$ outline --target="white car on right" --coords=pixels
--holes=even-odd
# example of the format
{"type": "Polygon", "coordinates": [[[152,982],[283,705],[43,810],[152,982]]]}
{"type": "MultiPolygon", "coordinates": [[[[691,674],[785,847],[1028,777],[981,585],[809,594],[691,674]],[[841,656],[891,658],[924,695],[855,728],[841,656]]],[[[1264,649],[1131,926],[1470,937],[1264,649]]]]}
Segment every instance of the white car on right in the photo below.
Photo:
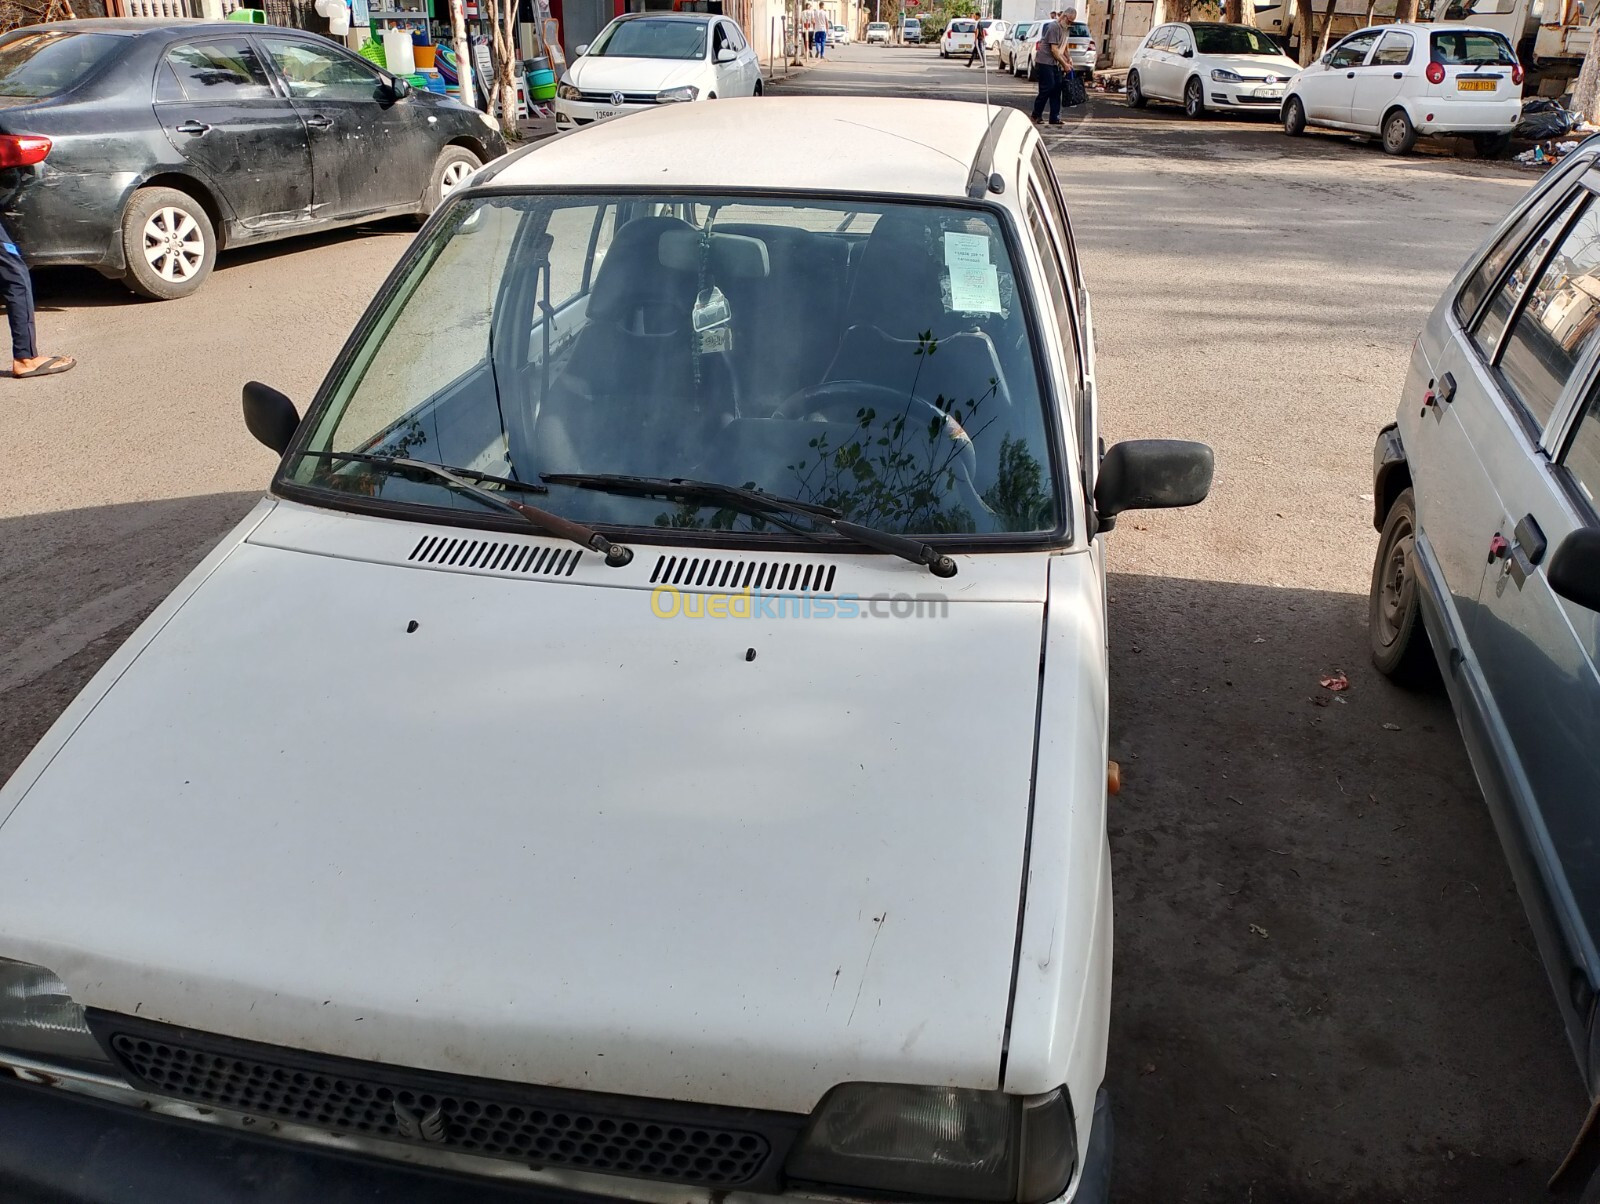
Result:
{"type": "Polygon", "coordinates": [[[1506,35],[1489,28],[1458,25],[1393,24],[1354,32],[1290,81],[1280,111],[1285,133],[1295,137],[1313,125],[1377,136],[1388,153],[1399,155],[1409,152],[1420,135],[1471,136],[1480,155],[1498,155],[1508,147],[1521,110],[1523,70],[1506,35]]]}

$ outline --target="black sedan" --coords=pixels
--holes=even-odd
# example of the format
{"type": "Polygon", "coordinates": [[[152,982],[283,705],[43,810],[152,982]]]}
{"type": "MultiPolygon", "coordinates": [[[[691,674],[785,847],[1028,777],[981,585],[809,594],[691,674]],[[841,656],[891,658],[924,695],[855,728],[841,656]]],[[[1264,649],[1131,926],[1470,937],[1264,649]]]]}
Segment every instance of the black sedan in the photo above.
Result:
{"type": "Polygon", "coordinates": [[[270,26],[182,21],[167,23],[101,19],[30,26],[0,38],[0,213],[29,263],[89,265],[147,297],[169,299],[194,293],[211,270],[218,250],[395,215],[426,215],[482,163],[505,152],[493,119],[452,99],[415,89],[322,36],[270,26]]]}

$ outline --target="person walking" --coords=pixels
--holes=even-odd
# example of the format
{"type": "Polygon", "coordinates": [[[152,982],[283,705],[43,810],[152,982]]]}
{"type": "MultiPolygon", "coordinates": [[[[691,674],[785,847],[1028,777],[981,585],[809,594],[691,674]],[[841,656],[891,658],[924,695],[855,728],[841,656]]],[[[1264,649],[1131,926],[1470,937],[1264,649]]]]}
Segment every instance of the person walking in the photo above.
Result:
{"type": "Polygon", "coordinates": [[[974,29],[973,45],[966,66],[971,67],[976,62],[986,66],[986,51],[985,47],[986,31],[981,21],[976,21],[974,29]]]}
{"type": "Polygon", "coordinates": [[[827,12],[819,7],[816,12],[814,37],[816,56],[820,59],[825,58],[827,36],[830,22],[827,12]]]}
{"type": "Polygon", "coordinates": [[[1063,22],[1065,14],[1053,14],[1040,33],[1035,53],[1038,88],[1032,111],[1032,119],[1035,124],[1041,124],[1046,106],[1049,106],[1049,123],[1054,126],[1062,125],[1060,114],[1065,72],[1071,68],[1066,52],[1066,27],[1063,22]]]}
{"type": "Polygon", "coordinates": [[[12,338],[13,352],[12,376],[19,379],[64,373],[77,365],[75,359],[68,356],[42,356],[37,353],[34,300],[29,270],[17,246],[4,225],[0,223],[0,298],[5,301],[12,338]]]}

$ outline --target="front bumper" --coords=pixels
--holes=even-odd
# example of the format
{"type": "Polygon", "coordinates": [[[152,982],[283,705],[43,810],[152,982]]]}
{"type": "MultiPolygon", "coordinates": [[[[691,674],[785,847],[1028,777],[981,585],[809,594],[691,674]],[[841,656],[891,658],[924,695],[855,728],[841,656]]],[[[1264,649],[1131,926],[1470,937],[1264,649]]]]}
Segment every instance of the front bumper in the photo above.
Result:
{"type": "Polygon", "coordinates": [[[557,126],[570,128],[636,112],[647,111],[660,106],[654,104],[624,103],[619,105],[605,104],[586,101],[573,101],[558,98],[554,104],[557,126]]]}
{"type": "Polygon", "coordinates": [[[1447,96],[1419,98],[1405,103],[1414,128],[1421,134],[1510,134],[1514,129],[1521,115],[1521,100],[1460,100],[1447,96]]]}
{"type": "Polygon", "coordinates": [[[1274,84],[1255,81],[1246,81],[1242,83],[1226,83],[1208,79],[1206,86],[1208,103],[1220,107],[1277,113],[1282,103],[1286,90],[1286,83],[1281,80],[1274,84]]]}

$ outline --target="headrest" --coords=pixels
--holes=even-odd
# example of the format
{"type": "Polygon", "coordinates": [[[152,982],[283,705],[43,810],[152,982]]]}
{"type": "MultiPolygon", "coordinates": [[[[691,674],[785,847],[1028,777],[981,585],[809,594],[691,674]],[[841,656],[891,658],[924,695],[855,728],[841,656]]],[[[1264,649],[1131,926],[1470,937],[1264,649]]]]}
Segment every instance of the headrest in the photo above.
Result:
{"type": "MultiPolygon", "coordinates": [[[[723,233],[712,233],[706,263],[715,273],[723,277],[765,278],[770,272],[768,249],[762,240],[748,236],[723,233]]],[[[666,230],[660,237],[658,248],[660,264],[677,271],[698,272],[701,263],[702,233],[691,228],[666,230]]]]}

